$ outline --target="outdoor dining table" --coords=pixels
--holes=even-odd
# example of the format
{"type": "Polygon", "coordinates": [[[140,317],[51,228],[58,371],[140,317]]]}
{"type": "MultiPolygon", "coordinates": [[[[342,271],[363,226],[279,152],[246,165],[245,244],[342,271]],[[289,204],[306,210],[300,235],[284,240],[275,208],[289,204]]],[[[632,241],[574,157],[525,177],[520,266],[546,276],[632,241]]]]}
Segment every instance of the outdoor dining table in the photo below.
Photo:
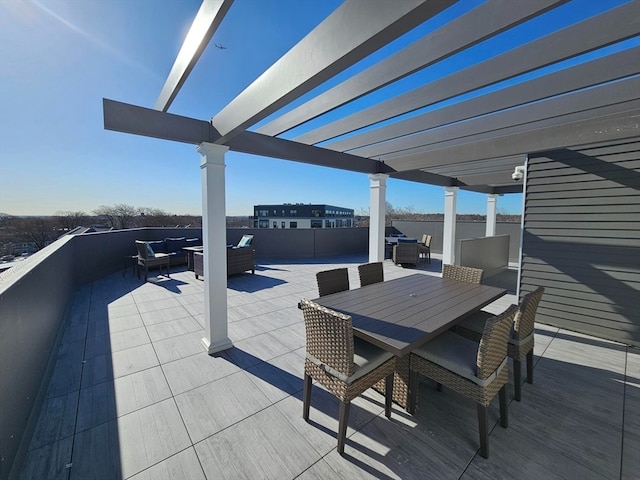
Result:
{"type": "MultiPolygon", "coordinates": [[[[507,293],[505,289],[478,284],[463,282],[422,274],[415,274],[317,298],[313,301],[328,308],[351,316],[355,335],[392,353],[398,357],[395,371],[393,400],[406,409],[407,403],[409,372],[409,353],[461,321],[466,317],[507,293]]],[[[375,387],[384,392],[384,380],[375,387]]]]}

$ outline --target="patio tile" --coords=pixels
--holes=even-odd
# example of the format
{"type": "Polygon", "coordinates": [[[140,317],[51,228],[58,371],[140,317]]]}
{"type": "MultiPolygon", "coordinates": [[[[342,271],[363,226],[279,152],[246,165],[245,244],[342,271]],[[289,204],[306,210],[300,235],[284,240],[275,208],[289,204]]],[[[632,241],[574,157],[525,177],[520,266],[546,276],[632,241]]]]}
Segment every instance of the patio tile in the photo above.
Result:
{"type": "Polygon", "coordinates": [[[189,333],[197,332],[202,330],[201,325],[191,317],[187,317],[147,326],[147,331],[150,337],[153,342],[189,333]]]}
{"type": "Polygon", "coordinates": [[[116,352],[150,343],[151,341],[144,327],[140,327],[118,332],[114,332],[108,335],[103,335],[95,337],[88,337],[86,341],[85,352],[85,359],[94,357],[112,352],[116,352]]]}
{"type": "Polygon", "coordinates": [[[82,388],[107,381],[149,368],[153,367],[159,364],[152,345],[149,344],[91,358],[86,360],[82,374],[82,388]]]}
{"type": "Polygon", "coordinates": [[[225,356],[211,356],[202,351],[195,355],[161,365],[174,396],[209,383],[224,377],[231,375],[240,371],[238,367],[225,356]]]}
{"type": "Polygon", "coordinates": [[[146,297],[143,301],[137,301],[137,308],[141,314],[147,313],[174,307],[180,307],[181,305],[179,301],[175,297],[171,296],[171,297],[164,298],[156,300],[148,301],[146,297]]]}
{"type": "Polygon", "coordinates": [[[148,326],[168,321],[189,317],[191,315],[184,306],[176,306],[169,308],[147,312],[141,314],[144,324],[148,326]]]}
{"type": "Polygon", "coordinates": [[[86,388],[80,390],[80,399],[78,410],[77,431],[84,430],[153,404],[171,397],[171,393],[160,367],[154,367],[146,370],[86,388]]]}
{"type": "Polygon", "coordinates": [[[230,358],[242,368],[248,368],[262,361],[266,361],[284,354],[290,352],[293,348],[282,341],[275,335],[268,333],[260,335],[236,342],[233,348],[226,351],[230,358]]]}
{"type": "MultiPolygon", "coordinates": [[[[339,407],[339,400],[332,394],[314,384],[312,395],[309,423],[302,418],[303,407],[302,398],[302,392],[287,397],[274,405],[278,410],[305,439],[314,449],[317,453],[323,456],[335,449],[337,445],[337,438],[339,407]]],[[[353,400],[351,404],[347,433],[347,438],[382,413],[384,408],[383,397],[375,391],[369,390],[361,396],[353,400]]]]}
{"type": "Polygon", "coordinates": [[[306,441],[275,408],[271,407],[254,415],[203,441],[194,446],[205,471],[216,472],[216,478],[236,479],[240,478],[251,479],[257,478],[278,480],[297,477],[320,459],[319,455],[312,449],[306,441]]]}
{"type": "Polygon", "coordinates": [[[111,318],[110,316],[108,323],[108,333],[110,334],[119,332],[123,332],[134,329],[143,327],[144,325],[142,320],[141,315],[136,313],[137,314],[111,318]]]}
{"type": "Polygon", "coordinates": [[[599,473],[589,469],[580,462],[569,459],[548,445],[537,441],[520,432],[517,428],[511,426],[507,429],[496,427],[490,436],[490,458],[477,461],[472,463],[466,471],[476,480],[508,480],[516,478],[520,480],[538,480],[542,478],[550,480],[558,480],[572,478],[588,480],[601,480],[615,477],[604,477],[599,473]]]}
{"type": "Polygon", "coordinates": [[[202,332],[198,331],[154,342],[154,347],[159,360],[161,364],[165,364],[183,358],[204,352],[204,348],[201,342],[204,335],[202,332]]]}
{"type": "Polygon", "coordinates": [[[291,394],[301,391],[303,387],[304,365],[304,350],[300,353],[295,351],[273,359],[269,362],[262,362],[246,370],[250,378],[273,403],[281,400],[291,394]]]}
{"type": "Polygon", "coordinates": [[[144,470],[190,446],[189,438],[174,402],[171,398],[80,433],[76,437],[73,450],[73,466],[71,470],[71,479],[104,478],[126,478],[144,470]],[[128,444],[136,448],[125,448],[128,444]]]}
{"type": "Polygon", "coordinates": [[[47,392],[47,397],[55,397],[68,394],[68,393],[79,390],[81,382],[83,367],[84,341],[76,341],[76,342],[61,344],[58,351],[55,367],[50,380],[47,392]]]}
{"type": "Polygon", "coordinates": [[[75,426],[77,406],[78,406],[78,390],[61,396],[47,398],[43,403],[37,424],[30,443],[29,450],[34,450],[47,445],[52,444],[73,435],[75,426]]]}
{"type": "Polygon", "coordinates": [[[321,459],[303,472],[300,476],[296,477],[297,480],[323,480],[328,479],[345,480],[349,480],[349,477],[344,476],[340,473],[332,469],[324,459],[321,459]]]}
{"type": "Polygon", "coordinates": [[[73,435],[59,441],[28,452],[25,462],[25,466],[19,478],[22,480],[67,480],[69,473],[67,466],[71,460],[73,444],[73,435]]]}
{"type": "Polygon", "coordinates": [[[192,441],[196,443],[244,419],[269,406],[270,402],[267,398],[251,381],[245,372],[238,372],[231,375],[176,396],[175,399],[192,441]]]}
{"type": "Polygon", "coordinates": [[[407,435],[406,431],[383,416],[379,416],[349,437],[346,444],[344,458],[334,450],[325,457],[326,462],[335,470],[350,479],[369,479],[373,478],[398,479],[455,478],[459,475],[460,469],[448,459],[412,435],[407,435]]]}
{"type": "Polygon", "coordinates": [[[137,411],[80,433],[75,436],[71,480],[93,478],[98,473],[101,478],[126,478],[142,471],[189,447],[189,439],[173,399],[169,399],[137,411]]]}
{"type": "Polygon", "coordinates": [[[194,448],[190,447],[143,471],[131,477],[130,480],[206,480],[206,478],[196,454],[194,448]]]}

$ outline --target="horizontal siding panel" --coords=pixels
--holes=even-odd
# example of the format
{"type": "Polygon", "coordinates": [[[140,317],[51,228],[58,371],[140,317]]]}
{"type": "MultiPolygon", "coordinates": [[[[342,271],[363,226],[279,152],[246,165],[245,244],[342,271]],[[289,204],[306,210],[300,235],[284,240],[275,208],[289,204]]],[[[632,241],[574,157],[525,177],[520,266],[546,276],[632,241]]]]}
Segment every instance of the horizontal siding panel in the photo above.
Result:
{"type": "MultiPolygon", "coordinates": [[[[565,302],[554,302],[553,297],[545,298],[544,308],[564,313],[567,318],[573,318],[578,319],[583,316],[585,322],[596,323],[600,320],[605,320],[611,324],[630,324],[633,322],[624,316],[626,312],[619,305],[615,310],[610,309],[611,304],[601,304],[606,308],[602,308],[598,305],[595,309],[573,305],[572,307],[565,302]]],[[[554,297],[561,301],[562,297],[554,297]]]]}
{"type": "Polygon", "coordinates": [[[590,335],[600,338],[621,342],[627,344],[640,344],[640,333],[634,333],[628,329],[622,328],[616,328],[585,324],[580,321],[572,321],[567,319],[555,317],[551,315],[541,313],[535,318],[538,322],[554,326],[560,326],[565,329],[590,335]]]}
{"type": "MultiPolygon", "coordinates": [[[[570,216],[569,220],[574,219],[581,220],[580,215],[597,215],[606,214],[608,217],[612,215],[614,219],[627,221],[630,217],[626,214],[632,213],[640,215],[640,204],[635,204],[622,201],[614,205],[612,205],[603,199],[603,204],[593,204],[590,198],[584,205],[576,204],[575,200],[543,200],[536,202],[535,206],[529,206],[525,212],[530,220],[538,219],[533,215],[545,215],[541,219],[549,215],[561,214],[570,216]]],[[[621,197],[625,199],[631,197],[621,197]]]]}
{"type": "Polygon", "coordinates": [[[566,280],[577,278],[581,280],[584,278],[589,279],[603,278],[607,281],[624,281],[633,284],[637,284],[640,290],[640,273],[631,269],[617,268],[610,265],[591,264],[587,262],[580,265],[575,265],[568,262],[563,264],[555,263],[551,266],[543,262],[525,261],[523,264],[529,272],[548,275],[551,279],[553,275],[570,277],[566,280]]]}
{"type": "Polygon", "coordinates": [[[531,155],[531,158],[536,160],[536,166],[544,163],[544,159],[548,159],[548,155],[553,155],[556,159],[574,158],[577,156],[585,156],[605,157],[614,154],[635,151],[640,151],[640,142],[632,139],[631,141],[623,142],[614,145],[608,144],[594,145],[564,149],[548,152],[538,153],[531,155]]]}
{"type": "Polygon", "coordinates": [[[560,150],[529,157],[524,208],[520,292],[530,291],[539,285],[546,288],[538,310],[537,321],[563,328],[640,346],[640,137],[631,142],[560,150]]]}
{"type": "Polygon", "coordinates": [[[568,200],[573,201],[577,204],[585,205],[592,201],[595,204],[605,204],[610,200],[612,205],[622,203],[629,203],[637,204],[635,198],[638,194],[637,190],[629,188],[620,188],[604,190],[569,190],[565,192],[554,192],[540,191],[534,192],[528,191],[526,202],[528,206],[535,205],[541,200],[559,200],[557,201],[568,200]]]}
{"type": "Polygon", "coordinates": [[[635,191],[640,190],[640,178],[627,178],[624,182],[605,179],[601,179],[583,182],[579,181],[566,181],[551,183],[538,184],[531,182],[527,179],[527,190],[533,193],[538,192],[552,192],[578,190],[578,191],[587,190],[602,190],[616,188],[623,188],[627,190],[627,194],[632,195],[635,191]]]}
{"type": "Polygon", "coordinates": [[[607,169],[601,168],[594,172],[586,172],[577,168],[567,168],[556,171],[546,171],[535,174],[527,174],[527,180],[530,185],[544,184],[544,185],[567,184],[581,182],[594,182],[607,180],[624,185],[629,185],[629,181],[633,182],[633,178],[629,178],[628,171],[637,172],[639,168],[631,169],[616,167],[617,168],[607,169]]]}
{"type": "Polygon", "coordinates": [[[640,238],[640,222],[634,221],[627,217],[627,221],[624,221],[624,216],[618,214],[617,219],[609,218],[614,216],[612,215],[598,216],[592,215],[593,219],[590,221],[586,218],[573,218],[569,215],[549,215],[546,222],[530,218],[527,214],[527,224],[530,229],[539,229],[546,228],[551,230],[555,230],[559,229],[567,232],[567,236],[574,236],[572,232],[575,230],[593,231],[592,232],[600,231],[609,236],[618,236],[620,232],[628,232],[630,238],[640,238]]]}

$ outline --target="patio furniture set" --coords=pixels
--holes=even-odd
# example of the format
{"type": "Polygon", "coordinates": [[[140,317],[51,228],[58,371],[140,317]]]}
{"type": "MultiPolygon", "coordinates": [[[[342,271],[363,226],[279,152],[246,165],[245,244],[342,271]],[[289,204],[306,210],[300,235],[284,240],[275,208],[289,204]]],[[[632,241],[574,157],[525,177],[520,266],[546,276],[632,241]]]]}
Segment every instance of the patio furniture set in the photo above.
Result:
{"type": "Polygon", "coordinates": [[[343,455],[350,401],[371,386],[385,395],[385,416],[390,417],[392,400],[414,415],[418,399],[417,390],[420,374],[435,380],[439,391],[444,386],[477,402],[481,456],[489,458],[488,427],[488,408],[495,395],[499,397],[501,426],[508,427],[506,388],[508,377],[507,356],[513,359],[516,400],[520,401],[520,361],[527,357],[528,382],[532,383],[533,328],[536,310],[544,289],[540,288],[524,296],[518,306],[513,305],[497,316],[480,310],[505,294],[506,290],[481,284],[483,270],[444,264],[442,278],[417,274],[385,282],[381,262],[359,265],[360,288],[350,289],[346,267],[317,273],[317,282],[320,297],[314,300],[303,299],[299,305],[303,312],[307,343],[303,397],[303,418],[308,421],[313,378],[340,399],[337,451],[343,455]]]}
{"type": "MultiPolygon", "coordinates": [[[[136,259],[137,274],[140,279],[140,270],[144,270],[144,278],[147,282],[149,268],[158,267],[161,274],[164,266],[168,278],[170,274],[170,267],[186,263],[188,271],[194,271],[196,279],[204,275],[204,249],[199,238],[188,239],[182,237],[178,238],[167,238],[161,241],[146,241],[136,240],[137,256],[127,257],[136,259]]],[[[253,239],[253,235],[244,235],[237,245],[227,245],[227,276],[248,271],[255,274],[255,251],[251,246],[253,239]]]]}
{"type": "Polygon", "coordinates": [[[408,265],[416,266],[421,258],[428,262],[426,263],[431,263],[430,245],[431,245],[432,235],[424,234],[420,240],[402,235],[393,235],[385,238],[385,243],[388,254],[392,259],[395,264],[408,265]]]}

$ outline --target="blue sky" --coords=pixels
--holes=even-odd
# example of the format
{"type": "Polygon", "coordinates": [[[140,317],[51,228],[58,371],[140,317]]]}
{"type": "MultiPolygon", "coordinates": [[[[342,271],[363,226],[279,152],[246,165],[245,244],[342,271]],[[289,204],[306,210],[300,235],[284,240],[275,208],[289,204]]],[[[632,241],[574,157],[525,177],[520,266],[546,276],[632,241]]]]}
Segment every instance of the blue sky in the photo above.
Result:
{"type": "MultiPolygon", "coordinates": [[[[0,212],[15,215],[49,215],[59,211],[92,211],[100,206],[120,203],[161,209],[174,214],[201,214],[200,157],[194,146],[103,130],[102,97],[152,108],[190,25],[200,5],[200,0],[44,0],[38,1],[0,0],[0,212]]],[[[169,111],[173,113],[208,120],[342,2],[335,0],[237,0],[169,111]],[[212,43],[224,44],[225,50],[216,49],[212,43]]],[[[326,203],[366,211],[369,204],[369,178],[365,175],[231,152],[226,155],[227,215],[252,215],[252,205],[289,202],[326,203]]],[[[395,207],[410,207],[417,212],[443,212],[443,188],[392,180],[388,181],[387,200],[395,207]]],[[[461,191],[458,201],[458,213],[485,213],[486,196],[461,191]]],[[[521,213],[522,195],[509,195],[499,199],[499,210],[509,213],[521,213]]],[[[461,2],[455,7],[464,10],[481,2],[473,0],[461,2]]],[[[410,35],[388,48],[398,48],[415,39],[410,35]]],[[[576,2],[595,6],[601,2],[585,1],[576,2]]]]}

